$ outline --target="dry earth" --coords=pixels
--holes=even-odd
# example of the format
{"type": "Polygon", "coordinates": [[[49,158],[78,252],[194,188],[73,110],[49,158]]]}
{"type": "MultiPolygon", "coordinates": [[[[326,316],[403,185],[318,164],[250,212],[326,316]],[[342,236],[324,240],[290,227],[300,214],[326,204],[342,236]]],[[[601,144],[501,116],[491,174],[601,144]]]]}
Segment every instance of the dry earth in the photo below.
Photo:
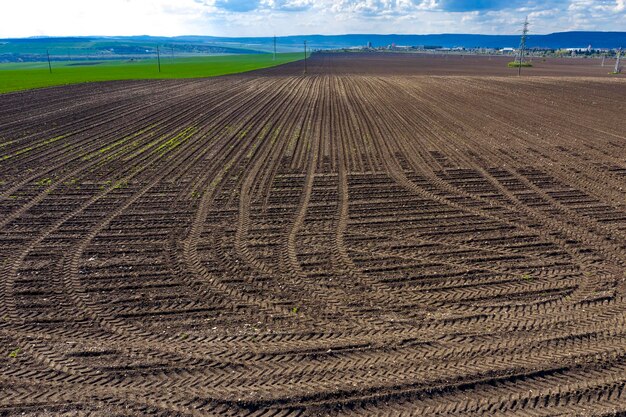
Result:
{"type": "Polygon", "coordinates": [[[310,60],[310,75],[301,75],[301,62],[251,74],[202,80],[112,82],[0,95],[0,415],[242,415],[265,416],[330,415],[611,415],[626,412],[626,101],[626,81],[589,61],[541,62],[520,79],[497,58],[318,55],[310,60]]]}

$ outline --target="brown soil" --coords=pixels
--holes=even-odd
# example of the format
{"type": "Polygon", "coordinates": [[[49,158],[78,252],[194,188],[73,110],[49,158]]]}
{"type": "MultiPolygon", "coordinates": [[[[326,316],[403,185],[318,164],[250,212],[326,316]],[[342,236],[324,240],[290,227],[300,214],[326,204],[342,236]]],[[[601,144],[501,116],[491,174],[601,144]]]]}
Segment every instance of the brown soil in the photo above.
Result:
{"type": "Polygon", "coordinates": [[[493,77],[511,73],[497,59],[466,57],[452,69],[446,59],[402,56],[318,55],[310,60],[310,76],[301,76],[301,63],[251,74],[202,80],[97,83],[3,95],[0,106],[0,415],[242,415],[265,416],[328,415],[610,415],[626,412],[626,118],[626,80],[608,76],[585,61],[554,63],[526,71],[544,75],[582,75],[587,77],[493,77]]]}
{"type": "MultiPolygon", "coordinates": [[[[309,74],[322,75],[429,75],[433,76],[444,75],[495,76],[518,76],[518,68],[510,68],[506,65],[515,57],[499,56],[450,55],[415,54],[411,53],[385,53],[319,53],[310,60],[307,70],[309,74]]],[[[533,66],[528,68],[522,68],[522,76],[591,77],[617,77],[611,74],[614,68],[615,60],[607,59],[603,68],[601,59],[566,58],[529,58],[533,66]]],[[[303,74],[304,65],[301,61],[261,71],[265,75],[284,75],[303,74]]],[[[621,75],[616,78],[625,77],[621,75]]]]}

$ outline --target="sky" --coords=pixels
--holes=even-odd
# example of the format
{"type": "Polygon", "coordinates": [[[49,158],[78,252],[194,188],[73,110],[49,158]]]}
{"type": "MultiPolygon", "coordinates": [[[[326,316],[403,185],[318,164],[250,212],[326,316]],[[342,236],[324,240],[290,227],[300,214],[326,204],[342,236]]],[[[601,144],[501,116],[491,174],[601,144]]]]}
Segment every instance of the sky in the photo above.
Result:
{"type": "Polygon", "coordinates": [[[254,36],[365,33],[399,34],[460,33],[517,34],[525,15],[529,16],[531,32],[541,34],[574,30],[626,31],[626,0],[330,0],[0,0],[0,38],[10,38],[36,36],[90,36],[141,35],[170,36],[185,35],[238,36],[254,36]]]}

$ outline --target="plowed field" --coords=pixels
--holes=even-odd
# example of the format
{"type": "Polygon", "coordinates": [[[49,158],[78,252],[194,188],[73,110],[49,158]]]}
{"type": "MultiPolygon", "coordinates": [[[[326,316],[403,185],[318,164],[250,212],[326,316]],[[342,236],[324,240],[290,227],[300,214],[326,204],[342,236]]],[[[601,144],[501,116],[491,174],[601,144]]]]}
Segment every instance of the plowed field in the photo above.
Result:
{"type": "MultiPolygon", "coordinates": [[[[375,66],[369,57],[318,55],[311,59],[309,76],[301,75],[301,63],[256,73],[203,80],[133,81],[78,85],[0,96],[0,415],[248,415],[259,416],[337,415],[613,415],[626,409],[626,80],[591,67],[570,72],[595,77],[510,77],[483,74],[446,75],[445,59],[430,63],[433,75],[412,75],[403,58],[391,55],[375,66]]],[[[476,63],[499,73],[502,62],[476,63]]]]}

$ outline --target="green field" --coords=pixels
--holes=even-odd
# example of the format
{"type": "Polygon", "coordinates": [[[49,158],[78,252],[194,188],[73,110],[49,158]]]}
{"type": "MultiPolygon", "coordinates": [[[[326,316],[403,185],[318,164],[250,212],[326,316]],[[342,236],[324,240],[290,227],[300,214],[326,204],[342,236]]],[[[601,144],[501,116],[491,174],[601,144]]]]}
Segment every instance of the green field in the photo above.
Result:
{"type": "Polygon", "coordinates": [[[60,85],[99,81],[145,79],[199,78],[238,73],[270,67],[302,59],[303,53],[284,53],[278,54],[275,62],[271,54],[230,55],[207,57],[179,58],[172,59],[167,57],[161,57],[161,72],[158,72],[157,59],[151,59],[132,61],[74,61],[52,62],[52,73],[49,73],[47,62],[39,63],[14,63],[0,64],[0,93],[60,85]]]}

